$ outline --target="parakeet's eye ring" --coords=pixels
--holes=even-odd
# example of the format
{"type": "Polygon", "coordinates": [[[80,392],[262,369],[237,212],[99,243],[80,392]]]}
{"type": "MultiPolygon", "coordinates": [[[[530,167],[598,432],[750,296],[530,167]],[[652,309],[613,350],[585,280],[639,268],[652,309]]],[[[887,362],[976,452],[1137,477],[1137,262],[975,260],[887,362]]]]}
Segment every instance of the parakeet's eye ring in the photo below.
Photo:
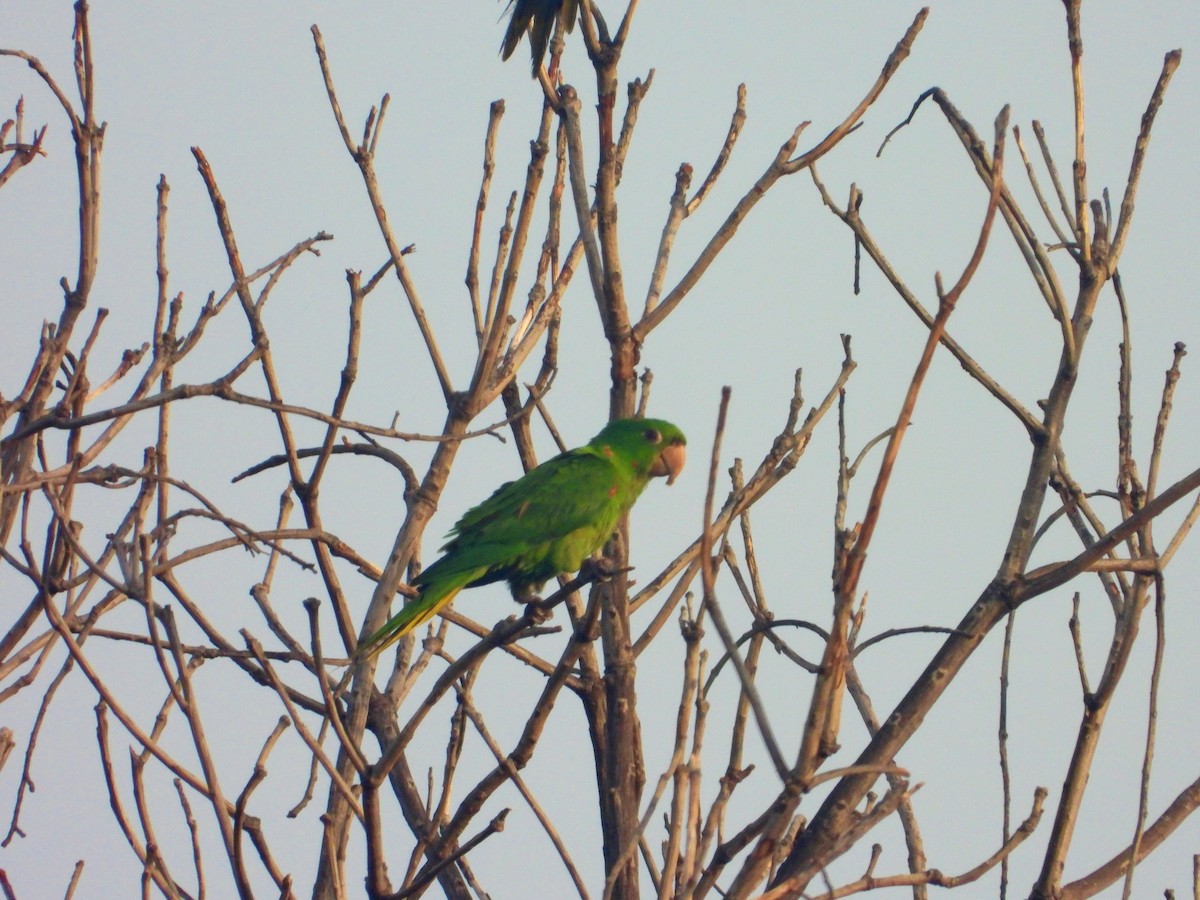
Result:
{"type": "Polygon", "coordinates": [[[647,442],[654,444],[660,443],[662,439],[661,433],[657,430],[652,428],[649,428],[644,431],[643,435],[647,442]]]}

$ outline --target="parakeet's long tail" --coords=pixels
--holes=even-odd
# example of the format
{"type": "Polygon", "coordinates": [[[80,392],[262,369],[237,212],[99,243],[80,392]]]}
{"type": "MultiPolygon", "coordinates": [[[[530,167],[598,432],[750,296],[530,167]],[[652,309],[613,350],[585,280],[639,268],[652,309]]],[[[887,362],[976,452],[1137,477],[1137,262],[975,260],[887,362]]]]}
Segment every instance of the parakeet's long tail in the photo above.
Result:
{"type": "Polygon", "coordinates": [[[465,571],[448,572],[423,585],[420,594],[411,600],[379,629],[359,645],[355,653],[357,657],[370,657],[380,652],[413,630],[426,623],[453,600],[458,593],[481,574],[477,568],[465,571]]]}

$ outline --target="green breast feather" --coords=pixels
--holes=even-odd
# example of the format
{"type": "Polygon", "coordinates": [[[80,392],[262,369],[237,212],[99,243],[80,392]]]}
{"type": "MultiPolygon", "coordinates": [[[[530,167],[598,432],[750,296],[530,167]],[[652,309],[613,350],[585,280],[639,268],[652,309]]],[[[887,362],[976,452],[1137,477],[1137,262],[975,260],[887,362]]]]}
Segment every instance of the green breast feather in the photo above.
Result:
{"type": "Polygon", "coordinates": [[[652,477],[665,475],[671,484],[683,466],[686,440],[678,428],[664,420],[614,420],[586,446],[555,456],[517,480],[500,486],[490,497],[464,514],[455,526],[441,557],[412,580],[420,592],[394,618],[360,644],[359,653],[373,654],[430,619],[463,588],[507,580],[517,598],[526,602],[541,585],[554,576],[578,570],[584,560],[601,548],[652,477]]]}

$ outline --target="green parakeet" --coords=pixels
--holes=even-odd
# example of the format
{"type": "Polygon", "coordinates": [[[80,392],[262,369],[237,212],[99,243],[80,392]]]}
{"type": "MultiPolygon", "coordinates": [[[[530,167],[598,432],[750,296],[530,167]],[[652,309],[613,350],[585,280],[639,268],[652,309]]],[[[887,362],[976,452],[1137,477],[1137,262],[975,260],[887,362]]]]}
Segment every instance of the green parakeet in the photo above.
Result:
{"type": "Polygon", "coordinates": [[[532,73],[536,77],[558,17],[563,15],[565,31],[573,31],[578,9],[578,0],[510,0],[509,8],[513,10],[501,49],[502,58],[507,61],[524,35],[528,30],[532,60],[532,73]]]}
{"type": "Polygon", "coordinates": [[[443,555],[412,580],[419,592],[403,609],[361,644],[357,655],[372,655],[432,618],[463,589],[507,579],[515,597],[526,602],[551,577],[578,570],[586,558],[602,547],[653,476],[666,476],[671,485],[685,463],[685,436],[673,423],[653,419],[626,419],[613,421],[585,446],[553,457],[515,481],[504,484],[486,500],[463,515],[453,529],[443,555]]]}

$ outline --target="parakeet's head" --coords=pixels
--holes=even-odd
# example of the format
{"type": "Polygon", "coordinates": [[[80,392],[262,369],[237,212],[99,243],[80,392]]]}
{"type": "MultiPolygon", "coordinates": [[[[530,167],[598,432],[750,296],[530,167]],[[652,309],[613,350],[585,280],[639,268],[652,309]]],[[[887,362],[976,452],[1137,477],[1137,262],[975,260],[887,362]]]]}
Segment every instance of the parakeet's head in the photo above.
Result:
{"type": "Polygon", "coordinates": [[[629,462],[636,472],[647,473],[649,477],[667,476],[668,484],[673,483],[684,467],[686,456],[686,438],[678,427],[664,420],[654,419],[623,419],[611,422],[590,442],[590,446],[602,449],[629,462]]]}

